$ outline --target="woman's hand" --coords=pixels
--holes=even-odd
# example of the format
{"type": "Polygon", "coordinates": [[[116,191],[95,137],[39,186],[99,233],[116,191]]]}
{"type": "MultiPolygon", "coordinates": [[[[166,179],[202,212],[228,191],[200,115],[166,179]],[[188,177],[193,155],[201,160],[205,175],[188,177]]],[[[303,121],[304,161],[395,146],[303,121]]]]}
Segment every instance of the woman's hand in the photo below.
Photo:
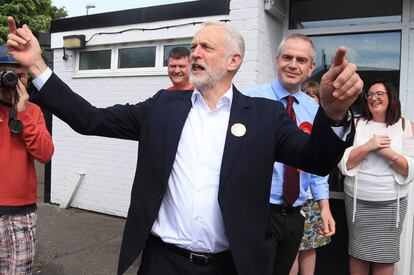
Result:
{"type": "Polygon", "coordinates": [[[376,151],[385,148],[389,148],[391,143],[391,139],[386,135],[373,135],[373,137],[368,141],[365,144],[368,151],[376,151]]]}

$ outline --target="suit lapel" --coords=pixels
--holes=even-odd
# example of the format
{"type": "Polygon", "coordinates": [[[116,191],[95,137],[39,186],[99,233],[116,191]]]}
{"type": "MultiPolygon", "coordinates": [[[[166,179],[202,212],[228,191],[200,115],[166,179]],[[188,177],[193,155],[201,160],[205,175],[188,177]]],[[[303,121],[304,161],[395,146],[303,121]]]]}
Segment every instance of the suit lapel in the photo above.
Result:
{"type": "Polygon", "coordinates": [[[233,99],[231,109],[225,144],[222,161],[220,173],[220,187],[222,188],[225,183],[228,176],[232,168],[234,162],[238,156],[238,152],[245,138],[245,135],[249,134],[248,119],[250,114],[249,109],[249,103],[247,97],[243,95],[233,86],[233,99]],[[246,127],[246,134],[240,137],[235,136],[231,131],[231,127],[236,123],[240,123],[246,127]]]}
{"type": "Polygon", "coordinates": [[[187,117],[191,108],[191,97],[192,93],[188,93],[183,95],[179,101],[173,103],[171,107],[169,112],[167,112],[167,117],[165,118],[167,122],[166,125],[167,129],[165,138],[166,140],[166,144],[164,170],[164,178],[166,183],[169,178],[174,161],[182,131],[187,117]]]}

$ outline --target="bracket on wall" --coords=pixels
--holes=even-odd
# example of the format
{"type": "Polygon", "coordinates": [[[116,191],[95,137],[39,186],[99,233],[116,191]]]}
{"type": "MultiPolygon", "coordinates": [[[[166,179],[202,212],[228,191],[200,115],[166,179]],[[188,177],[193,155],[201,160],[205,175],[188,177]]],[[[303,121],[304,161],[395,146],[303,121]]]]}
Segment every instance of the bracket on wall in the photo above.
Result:
{"type": "Polygon", "coordinates": [[[79,49],[84,49],[86,45],[85,39],[85,35],[71,35],[67,36],[64,36],[63,39],[63,57],[62,57],[65,62],[68,58],[68,56],[66,53],[66,49],[74,50],[79,49]]]}
{"type": "Polygon", "coordinates": [[[66,54],[66,50],[63,46],[63,54],[62,59],[66,61],[68,60],[68,55],[66,54]]]}
{"type": "Polygon", "coordinates": [[[287,15],[287,11],[285,3],[285,1],[281,0],[264,0],[264,8],[267,13],[268,13],[277,20],[281,22],[283,22],[283,21],[287,15]]]}

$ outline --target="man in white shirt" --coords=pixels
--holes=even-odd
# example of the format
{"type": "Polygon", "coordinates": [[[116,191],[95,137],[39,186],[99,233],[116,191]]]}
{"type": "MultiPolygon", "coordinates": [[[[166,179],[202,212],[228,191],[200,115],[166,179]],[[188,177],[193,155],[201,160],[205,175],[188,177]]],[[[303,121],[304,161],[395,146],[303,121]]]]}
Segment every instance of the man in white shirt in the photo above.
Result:
{"type": "Polygon", "coordinates": [[[17,29],[13,17],[8,17],[9,35],[7,43],[10,54],[28,69],[34,80],[33,101],[44,106],[80,133],[85,134],[136,140],[140,142],[137,167],[119,260],[118,273],[122,274],[143,250],[142,264],[138,274],[145,275],[174,274],[183,275],[264,275],[271,274],[275,246],[271,233],[268,203],[274,161],[284,162],[304,170],[318,174],[326,174],[336,165],[346,147],[351,145],[354,132],[353,122],[346,118],[344,130],[350,134],[336,134],[330,126],[343,122],[348,108],[362,90],[362,82],[355,72],[355,66],[344,59],[345,49],[338,49],[333,65],[322,81],[321,98],[321,108],[315,119],[314,130],[310,136],[302,132],[288,117],[282,104],[268,100],[243,96],[232,84],[232,79],[241,65],[244,55],[244,41],[240,34],[226,23],[205,23],[192,40],[192,82],[196,89],[193,93],[186,91],[161,91],[146,101],[133,105],[116,105],[106,108],[96,108],[74,93],[46,66],[41,57],[39,44],[27,26],[17,29]]]}

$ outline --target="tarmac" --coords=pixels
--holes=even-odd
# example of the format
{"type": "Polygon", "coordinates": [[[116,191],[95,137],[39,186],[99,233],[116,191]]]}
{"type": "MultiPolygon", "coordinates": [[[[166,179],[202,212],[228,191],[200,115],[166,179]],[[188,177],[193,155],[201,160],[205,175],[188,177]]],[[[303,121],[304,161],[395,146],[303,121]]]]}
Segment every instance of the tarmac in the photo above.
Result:
{"type": "MultiPolygon", "coordinates": [[[[106,215],[73,208],[62,210],[56,205],[43,202],[43,184],[38,184],[38,211],[37,238],[34,274],[51,275],[105,275],[116,274],[118,259],[125,219],[123,218],[106,215]]],[[[125,274],[137,274],[139,263],[138,259],[125,274]]]]}

